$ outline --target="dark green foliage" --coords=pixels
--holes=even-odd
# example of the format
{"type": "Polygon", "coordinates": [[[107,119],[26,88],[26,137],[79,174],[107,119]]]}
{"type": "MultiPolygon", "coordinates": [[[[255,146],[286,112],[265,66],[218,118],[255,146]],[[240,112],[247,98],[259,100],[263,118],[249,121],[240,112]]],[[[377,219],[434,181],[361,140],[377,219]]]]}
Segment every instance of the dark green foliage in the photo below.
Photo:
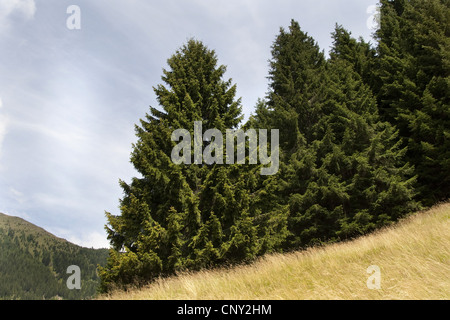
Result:
{"type": "Polygon", "coordinates": [[[354,41],[342,27],[337,27],[334,36],[334,47],[329,61],[325,61],[314,41],[300,30],[299,24],[293,21],[288,33],[282,29],[273,47],[273,58],[271,62],[271,80],[266,109],[259,108],[259,112],[271,112],[266,121],[270,127],[285,127],[285,134],[280,135],[285,164],[279,176],[279,196],[290,205],[289,230],[291,234],[285,246],[296,247],[351,237],[365,233],[397,219],[415,208],[412,168],[402,160],[406,150],[401,147],[395,127],[379,119],[376,102],[368,85],[364,84],[362,75],[367,74],[362,62],[366,61],[366,44],[354,41]]]}
{"type": "Polygon", "coordinates": [[[368,43],[367,43],[361,38],[357,40],[351,37],[351,34],[340,25],[336,25],[335,30],[332,34],[333,40],[333,47],[331,48],[330,55],[331,61],[338,60],[344,60],[352,66],[353,71],[359,74],[363,83],[368,84],[371,88],[375,86],[374,73],[376,70],[376,50],[368,43]]]}
{"type": "Polygon", "coordinates": [[[449,60],[450,42],[450,2],[446,0],[383,1],[381,3],[381,27],[376,33],[379,43],[375,90],[379,103],[381,115],[399,128],[400,134],[408,148],[407,160],[415,166],[418,177],[420,197],[427,205],[446,199],[450,196],[450,167],[449,163],[450,151],[450,68],[449,60]]]}
{"type": "Polygon", "coordinates": [[[242,118],[240,100],[235,100],[236,87],[231,82],[222,80],[226,67],[217,65],[216,54],[200,42],[191,40],[167,61],[171,70],[165,70],[162,79],[166,86],[160,85],[154,89],[162,109],[150,108],[151,114],[136,127],[138,141],[134,146],[131,161],[142,177],[133,179],[131,184],[120,182],[125,193],[121,203],[121,215],[117,216],[107,213],[108,223],[107,230],[113,247],[106,267],[99,270],[102,280],[102,290],[106,291],[112,285],[120,286],[147,281],[185,269],[196,270],[219,264],[239,263],[252,260],[258,255],[273,248],[277,237],[277,225],[283,225],[283,220],[272,226],[273,217],[253,206],[258,183],[255,173],[259,166],[208,164],[195,164],[195,159],[191,158],[192,165],[175,165],[171,159],[172,148],[177,144],[171,140],[172,131],[182,128],[189,130],[192,136],[194,132],[194,121],[202,121],[202,134],[209,129],[215,128],[225,133],[227,129],[236,129],[242,118]],[[270,236],[263,224],[271,225],[270,236]]]}
{"type": "Polygon", "coordinates": [[[21,219],[0,214],[0,246],[1,250],[0,261],[0,299],[34,300],[51,299],[87,299],[93,297],[97,292],[99,281],[96,271],[98,266],[106,263],[108,251],[104,249],[97,250],[79,247],[64,240],[55,237],[41,229],[21,219]],[[68,290],[66,283],[68,277],[67,268],[72,265],[80,266],[81,278],[81,289],[68,290]]]}

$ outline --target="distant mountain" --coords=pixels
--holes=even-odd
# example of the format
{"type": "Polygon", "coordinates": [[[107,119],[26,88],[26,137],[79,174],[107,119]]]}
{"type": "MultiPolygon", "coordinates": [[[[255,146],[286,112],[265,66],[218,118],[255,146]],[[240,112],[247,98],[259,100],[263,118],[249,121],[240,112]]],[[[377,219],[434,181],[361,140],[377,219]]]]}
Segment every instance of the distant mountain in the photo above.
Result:
{"type": "Polygon", "coordinates": [[[105,265],[108,254],[108,249],[94,249],[84,248],[57,237],[39,227],[20,218],[10,216],[0,213],[0,299],[24,299],[29,300],[40,299],[87,299],[93,297],[96,293],[99,280],[96,271],[98,265],[105,265]],[[69,283],[76,283],[72,279],[77,274],[72,271],[68,272],[68,266],[78,266],[81,282],[81,289],[69,289],[66,282],[71,277],[69,283]]]}

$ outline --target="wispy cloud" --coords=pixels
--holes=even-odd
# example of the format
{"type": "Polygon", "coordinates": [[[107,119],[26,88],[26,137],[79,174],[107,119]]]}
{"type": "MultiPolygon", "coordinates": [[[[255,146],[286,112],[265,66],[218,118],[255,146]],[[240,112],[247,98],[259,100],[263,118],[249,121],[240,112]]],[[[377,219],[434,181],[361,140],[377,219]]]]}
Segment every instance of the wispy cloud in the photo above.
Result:
{"type": "Polygon", "coordinates": [[[36,5],[34,0],[0,0],[0,33],[6,31],[6,29],[10,27],[12,20],[18,17],[24,19],[28,20],[33,18],[36,12],[36,5]]]}
{"type": "Polygon", "coordinates": [[[25,202],[25,198],[23,193],[19,191],[12,187],[9,188],[9,192],[11,196],[11,197],[19,203],[22,204],[25,202]]]}
{"type": "Polygon", "coordinates": [[[95,231],[91,232],[84,230],[68,229],[64,228],[52,227],[47,228],[43,227],[49,232],[72,243],[74,243],[80,246],[90,248],[92,247],[96,249],[101,248],[109,248],[109,242],[106,238],[106,232],[102,233],[95,231]]]}

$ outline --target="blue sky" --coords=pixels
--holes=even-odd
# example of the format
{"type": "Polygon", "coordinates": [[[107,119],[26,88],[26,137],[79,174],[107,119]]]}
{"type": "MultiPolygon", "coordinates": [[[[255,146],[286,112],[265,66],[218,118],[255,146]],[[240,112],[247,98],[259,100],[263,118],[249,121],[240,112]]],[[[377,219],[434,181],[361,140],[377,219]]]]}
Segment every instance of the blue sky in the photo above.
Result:
{"type": "Polygon", "coordinates": [[[288,27],[292,18],[298,21],[304,31],[313,36],[323,50],[328,52],[335,23],[343,24],[356,37],[362,36],[368,42],[373,31],[368,25],[372,5],[376,4],[377,0],[317,0],[313,1],[285,0],[175,0],[155,1],[133,0],[126,1],[112,0],[79,1],[51,0],[0,0],[0,212],[24,218],[67,240],[86,247],[108,247],[104,226],[106,222],[104,211],[119,215],[118,200],[123,195],[117,180],[129,181],[137,174],[129,161],[132,143],[136,141],[134,126],[148,111],[149,105],[158,107],[152,87],[161,83],[162,69],[167,67],[166,60],[191,37],[202,41],[217,53],[219,63],[227,66],[226,78],[232,78],[236,84],[246,118],[250,115],[258,98],[264,97],[267,90],[268,61],[270,57],[270,48],[281,27],[288,27]],[[72,30],[67,27],[67,9],[71,4],[80,7],[80,30],[72,30]]]}

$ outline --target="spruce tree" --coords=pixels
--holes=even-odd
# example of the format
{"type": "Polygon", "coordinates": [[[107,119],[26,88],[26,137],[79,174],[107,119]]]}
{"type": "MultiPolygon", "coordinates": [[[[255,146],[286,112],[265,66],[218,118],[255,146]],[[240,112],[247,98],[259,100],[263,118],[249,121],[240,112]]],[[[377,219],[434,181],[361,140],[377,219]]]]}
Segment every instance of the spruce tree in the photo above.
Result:
{"type": "Polygon", "coordinates": [[[267,98],[269,107],[273,111],[272,125],[280,130],[280,143],[283,156],[288,157],[298,148],[298,138],[301,134],[309,141],[314,140],[312,127],[317,123],[317,114],[315,109],[308,107],[319,98],[323,71],[325,67],[325,58],[312,37],[301,31],[297,22],[292,21],[288,32],[282,28],[272,48],[272,57],[269,74],[270,90],[267,98]]]}
{"type": "Polygon", "coordinates": [[[350,35],[352,34],[341,25],[336,24],[334,32],[332,33],[333,43],[330,53],[330,57],[332,60],[338,58],[349,62],[352,66],[354,71],[358,73],[364,83],[369,85],[372,89],[376,84],[374,74],[376,67],[376,49],[372,46],[370,42],[366,42],[362,37],[357,40],[350,35]]]}
{"type": "MultiPolygon", "coordinates": [[[[181,270],[196,270],[221,264],[249,262],[263,252],[272,250],[280,240],[278,230],[286,227],[286,221],[278,219],[271,225],[272,217],[254,208],[257,196],[259,165],[225,164],[228,157],[235,156],[226,152],[224,136],[222,148],[224,164],[206,162],[196,157],[194,132],[203,136],[210,129],[216,129],[225,135],[227,129],[237,129],[242,118],[241,113],[240,99],[235,99],[236,87],[230,80],[224,81],[225,65],[218,66],[215,52],[209,49],[199,41],[191,40],[168,60],[169,70],[164,70],[162,79],[165,83],[154,88],[161,109],[150,107],[150,112],[136,129],[137,140],[130,159],[140,176],[133,178],[130,184],[120,181],[124,194],[120,202],[120,215],[106,213],[108,221],[106,228],[112,247],[106,268],[100,268],[101,290],[106,291],[111,287],[145,283],[160,276],[169,275],[181,270]],[[174,163],[171,159],[177,143],[172,140],[172,135],[176,129],[187,129],[192,138],[188,149],[193,150],[190,157],[182,151],[186,163],[174,163]],[[201,132],[195,124],[201,121],[201,132]],[[265,230],[269,224],[271,229],[265,230]]],[[[214,144],[217,148],[211,148],[211,156],[219,157],[220,143],[213,134],[210,141],[203,141],[202,153],[214,144]]]]}
{"type": "Polygon", "coordinates": [[[346,238],[362,234],[395,220],[415,208],[412,169],[402,161],[405,150],[400,145],[395,128],[388,123],[380,121],[377,111],[376,101],[368,85],[364,84],[356,63],[349,61],[349,55],[358,56],[357,46],[345,47],[340,36],[347,35],[340,29],[336,30],[333,52],[331,59],[326,62],[315,41],[301,30],[297,22],[292,21],[288,32],[282,29],[273,46],[270,76],[270,88],[266,108],[259,107],[259,113],[274,126],[285,126],[280,138],[285,162],[278,181],[280,198],[289,204],[289,228],[290,236],[284,246],[301,246],[346,238]],[[273,116],[264,116],[268,111],[273,116]]]}
{"type": "MultiPolygon", "coordinates": [[[[191,165],[174,163],[171,158],[176,142],[172,140],[172,132],[177,129],[187,129],[193,138],[195,121],[202,121],[202,135],[207,129],[216,128],[222,131],[226,128],[236,128],[241,120],[241,111],[240,100],[235,100],[236,86],[222,79],[226,70],[225,65],[218,66],[215,52],[210,50],[199,41],[191,40],[168,60],[169,70],[163,70],[162,80],[165,84],[158,85],[154,90],[161,109],[150,107],[150,112],[136,129],[138,140],[133,146],[131,161],[140,176],[132,179],[131,183],[120,182],[124,195],[120,202],[120,216],[106,213],[108,221],[106,228],[112,247],[107,266],[101,269],[102,289],[107,290],[110,285],[125,285],[136,282],[149,281],[156,277],[188,268],[199,268],[207,265],[222,256],[221,248],[223,239],[222,222],[217,216],[222,212],[214,212],[212,207],[206,210],[204,197],[234,197],[234,190],[224,195],[232,186],[224,167],[204,165],[203,161],[195,164],[191,155],[191,165]],[[213,186],[207,184],[213,175],[225,186],[220,190],[212,190],[213,186]]],[[[239,216],[241,211],[236,211],[235,215],[239,216]]]]}
{"type": "Polygon", "coordinates": [[[447,199],[450,195],[450,152],[450,93],[449,80],[450,70],[448,55],[450,48],[450,2],[446,0],[413,0],[409,1],[389,0],[381,0],[381,25],[376,34],[378,42],[378,63],[375,80],[378,84],[375,90],[380,106],[381,116],[399,128],[400,134],[408,148],[407,158],[415,167],[419,184],[420,198],[425,204],[430,205],[438,201],[447,199]]]}

